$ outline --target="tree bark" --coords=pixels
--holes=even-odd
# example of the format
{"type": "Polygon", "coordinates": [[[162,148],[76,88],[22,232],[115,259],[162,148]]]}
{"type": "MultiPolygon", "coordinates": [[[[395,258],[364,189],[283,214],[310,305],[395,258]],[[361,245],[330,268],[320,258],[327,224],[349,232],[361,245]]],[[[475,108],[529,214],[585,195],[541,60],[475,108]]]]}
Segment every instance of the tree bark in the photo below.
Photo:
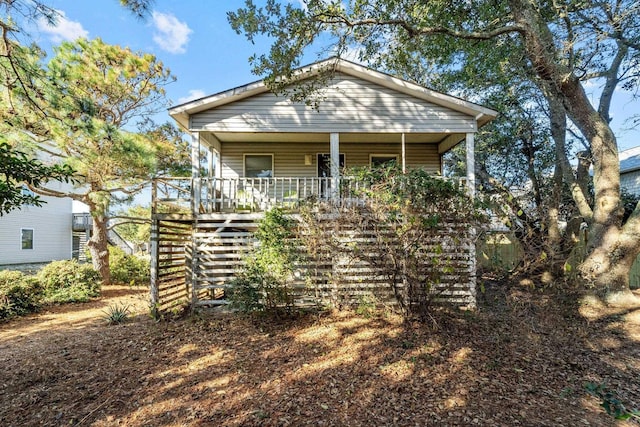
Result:
{"type": "Polygon", "coordinates": [[[102,285],[108,285],[111,283],[111,278],[109,264],[108,237],[108,229],[107,227],[108,217],[101,215],[93,215],[93,233],[87,244],[89,248],[94,269],[99,272],[102,279],[102,285]]]}
{"type": "Polygon", "coordinates": [[[629,285],[629,274],[632,261],[640,250],[640,238],[638,231],[626,226],[621,229],[622,213],[620,198],[620,185],[618,152],[616,138],[607,121],[591,104],[578,78],[558,58],[551,31],[532,4],[522,0],[511,0],[511,5],[516,22],[523,27],[522,35],[528,57],[547,95],[553,100],[561,100],[568,116],[588,141],[593,159],[594,206],[587,247],[587,257],[580,268],[581,275],[586,284],[594,287],[609,300],[617,299],[619,294],[630,294],[629,285]]]}

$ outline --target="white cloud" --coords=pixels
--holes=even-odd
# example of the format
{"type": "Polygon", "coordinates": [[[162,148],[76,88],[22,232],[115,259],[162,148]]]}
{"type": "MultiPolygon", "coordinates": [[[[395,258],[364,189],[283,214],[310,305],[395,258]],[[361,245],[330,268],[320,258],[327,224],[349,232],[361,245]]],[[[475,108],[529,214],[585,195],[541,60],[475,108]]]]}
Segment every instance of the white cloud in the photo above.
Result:
{"type": "Polygon", "coordinates": [[[206,95],[205,92],[199,89],[194,89],[190,90],[187,96],[179,98],[178,100],[178,104],[182,104],[197,99],[202,98],[206,95]]]}
{"type": "Polygon", "coordinates": [[[190,34],[193,32],[186,23],[179,21],[174,15],[162,13],[154,11],[152,15],[153,23],[156,29],[153,39],[162,49],[171,53],[184,53],[186,50],[186,44],[188,43],[190,34]]]}
{"type": "Polygon", "coordinates": [[[55,23],[52,26],[45,18],[39,18],[37,21],[37,26],[40,31],[49,35],[50,39],[55,43],[59,43],[63,41],[71,41],[80,38],[87,38],[89,34],[87,30],[85,30],[79,22],[69,20],[63,11],[57,10],[58,15],[55,23]]]}

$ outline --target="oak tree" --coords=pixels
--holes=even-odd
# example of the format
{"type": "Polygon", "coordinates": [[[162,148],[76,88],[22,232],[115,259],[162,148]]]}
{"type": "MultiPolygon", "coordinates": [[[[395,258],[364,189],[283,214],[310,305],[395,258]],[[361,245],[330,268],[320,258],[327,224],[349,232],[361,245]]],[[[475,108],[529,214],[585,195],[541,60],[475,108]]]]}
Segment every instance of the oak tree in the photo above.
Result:
{"type": "MultiPolygon", "coordinates": [[[[339,56],[352,51],[364,61],[379,53],[398,52],[390,57],[410,65],[416,57],[429,59],[432,69],[463,67],[468,59],[467,53],[475,46],[482,45],[485,52],[493,52],[484,60],[492,61],[509,74],[516,68],[521,75],[527,75],[545,97],[551,112],[551,132],[556,134],[555,145],[562,144],[562,125],[566,117],[587,144],[593,171],[593,203],[589,200],[565,156],[562,145],[557,147],[557,163],[564,182],[571,187],[573,197],[582,217],[589,226],[588,255],[580,267],[582,281],[600,291],[610,302],[629,297],[629,269],[640,252],[640,206],[622,223],[618,151],[616,138],[610,124],[610,107],[616,88],[634,89],[638,87],[640,55],[640,4],[633,0],[585,1],[568,0],[551,2],[542,0],[456,1],[441,0],[417,2],[411,0],[349,1],[307,0],[303,9],[288,2],[268,0],[264,7],[258,7],[253,0],[248,0],[245,7],[228,14],[232,26],[252,40],[261,34],[274,38],[270,52],[252,57],[255,73],[270,75],[267,80],[278,91],[287,81],[276,76],[291,76],[307,47],[315,42],[323,45],[339,56]],[[593,106],[585,89],[585,81],[594,78],[602,79],[603,88],[598,105],[593,106]],[[440,54],[442,46],[455,53],[451,56],[440,54]]],[[[476,54],[472,59],[483,59],[476,54]]]]}

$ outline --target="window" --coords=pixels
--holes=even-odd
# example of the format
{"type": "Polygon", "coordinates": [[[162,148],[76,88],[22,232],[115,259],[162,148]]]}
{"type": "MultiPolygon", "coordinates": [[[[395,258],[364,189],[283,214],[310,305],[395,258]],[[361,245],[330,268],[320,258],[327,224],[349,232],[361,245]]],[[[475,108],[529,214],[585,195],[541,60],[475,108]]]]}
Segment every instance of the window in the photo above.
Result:
{"type": "Polygon", "coordinates": [[[33,244],[34,230],[32,229],[21,229],[21,248],[24,250],[28,250],[33,249],[33,244]]]}
{"type": "Polygon", "coordinates": [[[370,164],[372,167],[377,166],[385,165],[393,162],[398,163],[398,154],[370,154],[370,164]]]}
{"type": "Polygon", "coordinates": [[[261,178],[266,177],[274,177],[273,168],[273,155],[271,154],[263,155],[265,154],[248,154],[244,156],[244,177],[257,177],[261,178]]]}

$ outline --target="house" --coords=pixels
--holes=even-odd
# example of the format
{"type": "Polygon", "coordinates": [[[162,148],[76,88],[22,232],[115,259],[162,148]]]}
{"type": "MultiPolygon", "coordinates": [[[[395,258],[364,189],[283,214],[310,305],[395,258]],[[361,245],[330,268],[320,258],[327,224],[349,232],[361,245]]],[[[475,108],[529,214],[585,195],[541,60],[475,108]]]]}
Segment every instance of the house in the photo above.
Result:
{"type": "MultiPolygon", "coordinates": [[[[152,298],[154,304],[163,305],[186,300],[195,305],[221,303],[226,285],[242,262],[241,254],[252,243],[251,232],[264,211],[274,206],[293,208],[303,199],[339,200],[338,187],[348,179],[340,175],[343,167],[362,166],[394,160],[404,168],[422,167],[436,174],[442,172],[442,155],[461,142],[466,142],[467,173],[466,181],[470,194],[474,193],[474,137],[479,128],[495,118],[498,113],[485,107],[417,85],[342,59],[333,58],[298,69],[291,86],[322,76],[317,106],[292,100],[290,96],[273,94],[262,80],[173,107],[168,112],[192,137],[192,177],[178,179],[156,179],[153,190],[152,267],[152,298]]],[[[468,303],[473,303],[475,284],[475,246],[466,240],[464,268],[453,275],[468,303]]]]}
{"type": "MultiPolygon", "coordinates": [[[[25,205],[0,217],[0,266],[47,263],[56,260],[77,259],[81,261],[86,261],[87,243],[91,236],[92,222],[90,214],[86,210],[86,205],[78,202],[73,202],[71,198],[65,197],[39,196],[44,203],[40,206],[30,205],[25,205]]],[[[109,244],[118,245],[129,254],[133,253],[132,246],[113,230],[109,230],[109,244]]],[[[67,184],[51,184],[60,189],[67,184]]],[[[23,192],[32,192],[25,186],[23,192]]]]}
{"type": "Polygon", "coordinates": [[[640,146],[620,152],[619,154],[620,166],[620,180],[621,188],[626,190],[631,193],[640,196],[640,146]]]}
{"type": "MultiPolygon", "coordinates": [[[[41,199],[45,202],[42,206],[24,205],[18,210],[14,210],[0,217],[0,265],[41,263],[55,260],[70,259],[72,255],[72,200],[68,198],[61,198],[42,196],[41,199]]],[[[25,187],[22,191],[31,191],[25,187]]]]}

